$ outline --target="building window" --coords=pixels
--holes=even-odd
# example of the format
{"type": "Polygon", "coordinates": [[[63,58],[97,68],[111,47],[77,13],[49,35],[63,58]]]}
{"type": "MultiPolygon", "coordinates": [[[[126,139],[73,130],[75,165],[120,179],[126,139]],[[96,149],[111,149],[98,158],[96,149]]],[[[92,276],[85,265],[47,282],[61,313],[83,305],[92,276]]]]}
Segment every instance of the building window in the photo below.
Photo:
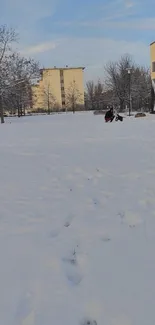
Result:
{"type": "Polygon", "coordinates": [[[60,70],[60,77],[63,77],[63,70],[60,70]]]}
{"type": "Polygon", "coordinates": [[[65,101],[63,99],[62,104],[62,106],[65,106],[65,101]]]}
{"type": "Polygon", "coordinates": [[[61,86],[61,91],[64,91],[64,86],[61,86]]]}
{"type": "Polygon", "coordinates": [[[65,98],[65,94],[63,92],[62,94],[62,98],[65,98]]]}
{"type": "Polygon", "coordinates": [[[155,61],[153,62],[152,63],[152,72],[155,72],[155,61]]]}

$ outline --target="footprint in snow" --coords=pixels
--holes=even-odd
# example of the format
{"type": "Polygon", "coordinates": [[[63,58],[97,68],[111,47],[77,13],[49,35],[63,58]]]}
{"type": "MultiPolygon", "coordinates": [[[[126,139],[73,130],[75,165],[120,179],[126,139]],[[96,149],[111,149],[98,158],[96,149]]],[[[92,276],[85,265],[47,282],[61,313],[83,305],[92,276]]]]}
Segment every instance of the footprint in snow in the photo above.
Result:
{"type": "Polygon", "coordinates": [[[120,211],[118,214],[119,217],[121,221],[121,223],[123,223],[125,218],[125,212],[124,211],[120,211]]]}
{"type": "Polygon", "coordinates": [[[58,227],[51,230],[49,234],[49,238],[51,239],[55,239],[59,235],[61,230],[62,230],[62,228],[64,225],[64,227],[68,228],[71,224],[74,217],[75,216],[70,215],[72,216],[68,216],[65,221],[63,226],[62,225],[62,227],[58,226],[58,227]]]}
{"type": "Polygon", "coordinates": [[[76,286],[82,281],[82,276],[80,272],[72,267],[73,268],[68,269],[66,272],[66,276],[68,280],[71,285],[76,286]]]}
{"type": "Polygon", "coordinates": [[[64,225],[64,227],[68,228],[70,226],[70,222],[68,221],[66,221],[64,225]]]}
{"type": "Polygon", "coordinates": [[[111,241],[111,238],[107,235],[105,235],[101,237],[101,239],[103,242],[107,242],[111,241]]]}
{"type": "Polygon", "coordinates": [[[60,229],[56,228],[56,229],[51,230],[49,234],[49,238],[55,239],[54,238],[58,237],[59,233],[60,233],[60,229]]]}
{"type": "Polygon", "coordinates": [[[64,227],[68,228],[71,224],[74,217],[75,216],[71,215],[67,217],[65,223],[64,222],[64,227]]]}
{"type": "Polygon", "coordinates": [[[63,260],[62,258],[63,262],[74,265],[77,265],[77,255],[75,250],[74,248],[73,252],[71,252],[68,256],[63,258],[63,260]]]}
{"type": "Polygon", "coordinates": [[[78,266],[77,258],[75,250],[71,255],[62,259],[63,263],[64,272],[68,281],[70,284],[75,286],[79,284],[82,280],[83,277],[81,272],[78,266]]]}
{"type": "Polygon", "coordinates": [[[95,205],[100,205],[100,203],[98,199],[93,199],[94,206],[95,205]]]}

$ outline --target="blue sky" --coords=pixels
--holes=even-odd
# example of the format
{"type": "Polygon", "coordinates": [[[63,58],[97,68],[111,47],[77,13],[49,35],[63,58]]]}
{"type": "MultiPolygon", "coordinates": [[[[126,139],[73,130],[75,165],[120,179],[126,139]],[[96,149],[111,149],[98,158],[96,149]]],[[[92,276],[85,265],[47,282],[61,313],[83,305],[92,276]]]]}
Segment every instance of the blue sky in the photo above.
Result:
{"type": "Polygon", "coordinates": [[[40,61],[41,65],[47,67],[53,66],[78,65],[86,67],[86,79],[95,79],[104,77],[104,64],[110,60],[117,60],[123,53],[130,53],[136,62],[142,64],[149,65],[149,43],[155,40],[155,0],[79,0],[77,1],[69,0],[0,0],[1,7],[0,14],[1,22],[14,27],[18,30],[20,37],[20,41],[18,45],[19,50],[25,55],[33,57],[40,61]]]}

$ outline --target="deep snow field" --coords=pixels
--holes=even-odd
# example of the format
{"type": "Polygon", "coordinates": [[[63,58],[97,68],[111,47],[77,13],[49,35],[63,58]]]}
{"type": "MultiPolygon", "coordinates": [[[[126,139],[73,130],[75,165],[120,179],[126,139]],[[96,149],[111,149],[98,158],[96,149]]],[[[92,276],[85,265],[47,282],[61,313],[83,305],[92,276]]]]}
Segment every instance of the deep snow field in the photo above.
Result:
{"type": "Polygon", "coordinates": [[[105,124],[103,116],[95,116],[91,113],[78,113],[47,116],[40,116],[6,119],[6,123],[0,126],[0,325],[148,325],[155,325],[155,116],[137,119],[126,117],[123,123],[117,122],[105,124]]]}

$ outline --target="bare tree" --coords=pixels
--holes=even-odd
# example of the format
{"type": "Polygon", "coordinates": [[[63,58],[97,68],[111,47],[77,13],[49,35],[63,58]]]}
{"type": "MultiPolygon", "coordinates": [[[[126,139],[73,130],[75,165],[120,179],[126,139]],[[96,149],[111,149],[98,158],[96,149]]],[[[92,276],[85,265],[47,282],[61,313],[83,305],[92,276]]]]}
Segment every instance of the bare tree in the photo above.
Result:
{"type": "Polygon", "coordinates": [[[0,26],[0,107],[1,123],[4,123],[4,119],[3,102],[3,94],[6,88],[6,85],[8,88],[8,78],[9,80],[8,65],[10,60],[11,46],[13,42],[17,41],[17,35],[14,29],[8,27],[4,25],[0,26]]]}
{"type": "Polygon", "coordinates": [[[6,110],[7,106],[12,111],[14,111],[16,107],[18,110],[18,117],[25,113],[26,107],[30,105],[30,101],[32,101],[31,86],[32,80],[39,75],[39,63],[38,63],[31,59],[27,59],[21,56],[17,53],[12,51],[12,43],[17,41],[17,35],[14,29],[9,28],[6,26],[0,26],[0,103],[1,119],[1,123],[4,123],[4,107],[6,110]]]}
{"type": "Polygon", "coordinates": [[[133,62],[131,57],[128,54],[123,56],[116,62],[110,62],[106,65],[105,70],[107,75],[106,84],[109,90],[113,91],[114,96],[118,98],[119,100],[120,109],[121,111],[125,108],[125,104],[129,101],[129,81],[127,72],[128,68],[133,69],[133,62]]]}
{"type": "Polygon", "coordinates": [[[149,69],[144,67],[136,66],[132,73],[132,79],[131,92],[133,100],[133,105],[137,107],[137,109],[145,108],[149,109],[150,104],[151,92],[151,78],[149,69]]]}
{"type": "Polygon", "coordinates": [[[98,110],[102,108],[103,106],[103,100],[104,86],[99,79],[97,83],[95,86],[94,93],[94,98],[97,111],[98,110]]]}
{"type": "Polygon", "coordinates": [[[107,107],[112,106],[117,109],[119,106],[119,100],[115,93],[113,91],[109,89],[105,89],[103,93],[103,109],[107,109],[107,107]]]}
{"type": "Polygon", "coordinates": [[[68,89],[67,90],[66,92],[65,90],[65,100],[67,107],[73,111],[74,114],[75,112],[75,111],[79,105],[81,108],[82,104],[83,106],[82,95],[79,90],[77,86],[75,81],[72,81],[68,89]]]}
{"type": "Polygon", "coordinates": [[[6,109],[7,111],[9,108],[9,112],[11,112],[11,114],[15,114],[17,109],[18,115],[18,117],[25,115],[25,110],[31,107],[32,107],[32,91],[31,84],[24,80],[20,80],[19,83],[15,83],[12,85],[10,85],[10,87],[7,93],[5,94],[4,95],[4,101],[6,109]]]}
{"type": "Polygon", "coordinates": [[[87,104],[90,109],[94,110],[95,108],[95,85],[94,81],[89,81],[86,83],[87,93],[87,104]]]}
{"type": "Polygon", "coordinates": [[[34,60],[30,58],[28,59],[21,56],[17,53],[12,53],[11,57],[10,55],[9,68],[8,66],[10,79],[9,81],[10,83],[10,94],[11,96],[8,95],[8,102],[11,106],[15,104],[18,111],[18,115],[19,117],[23,115],[25,115],[25,109],[31,106],[32,98],[32,82],[38,78],[40,73],[39,68],[39,63],[34,60]]]}
{"type": "Polygon", "coordinates": [[[119,102],[113,90],[106,87],[106,85],[99,80],[98,80],[96,84],[94,81],[88,81],[86,85],[87,89],[85,96],[85,100],[87,108],[88,109],[98,110],[101,109],[106,109],[108,105],[118,106],[119,102]]]}
{"type": "Polygon", "coordinates": [[[49,116],[52,110],[53,111],[54,108],[56,103],[56,99],[54,95],[53,94],[51,85],[48,82],[47,86],[44,86],[43,88],[43,92],[44,104],[47,109],[49,116]]]}
{"type": "Polygon", "coordinates": [[[134,63],[130,55],[124,55],[116,62],[111,62],[106,65],[105,70],[107,75],[106,84],[108,89],[112,92],[116,102],[118,101],[118,105],[122,111],[128,103],[129,105],[132,99],[132,105],[135,109],[139,109],[150,105],[151,89],[151,79],[149,69],[140,66],[134,63]],[[130,70],[130,74],[128,74],[128,70],[130,70]]]}

